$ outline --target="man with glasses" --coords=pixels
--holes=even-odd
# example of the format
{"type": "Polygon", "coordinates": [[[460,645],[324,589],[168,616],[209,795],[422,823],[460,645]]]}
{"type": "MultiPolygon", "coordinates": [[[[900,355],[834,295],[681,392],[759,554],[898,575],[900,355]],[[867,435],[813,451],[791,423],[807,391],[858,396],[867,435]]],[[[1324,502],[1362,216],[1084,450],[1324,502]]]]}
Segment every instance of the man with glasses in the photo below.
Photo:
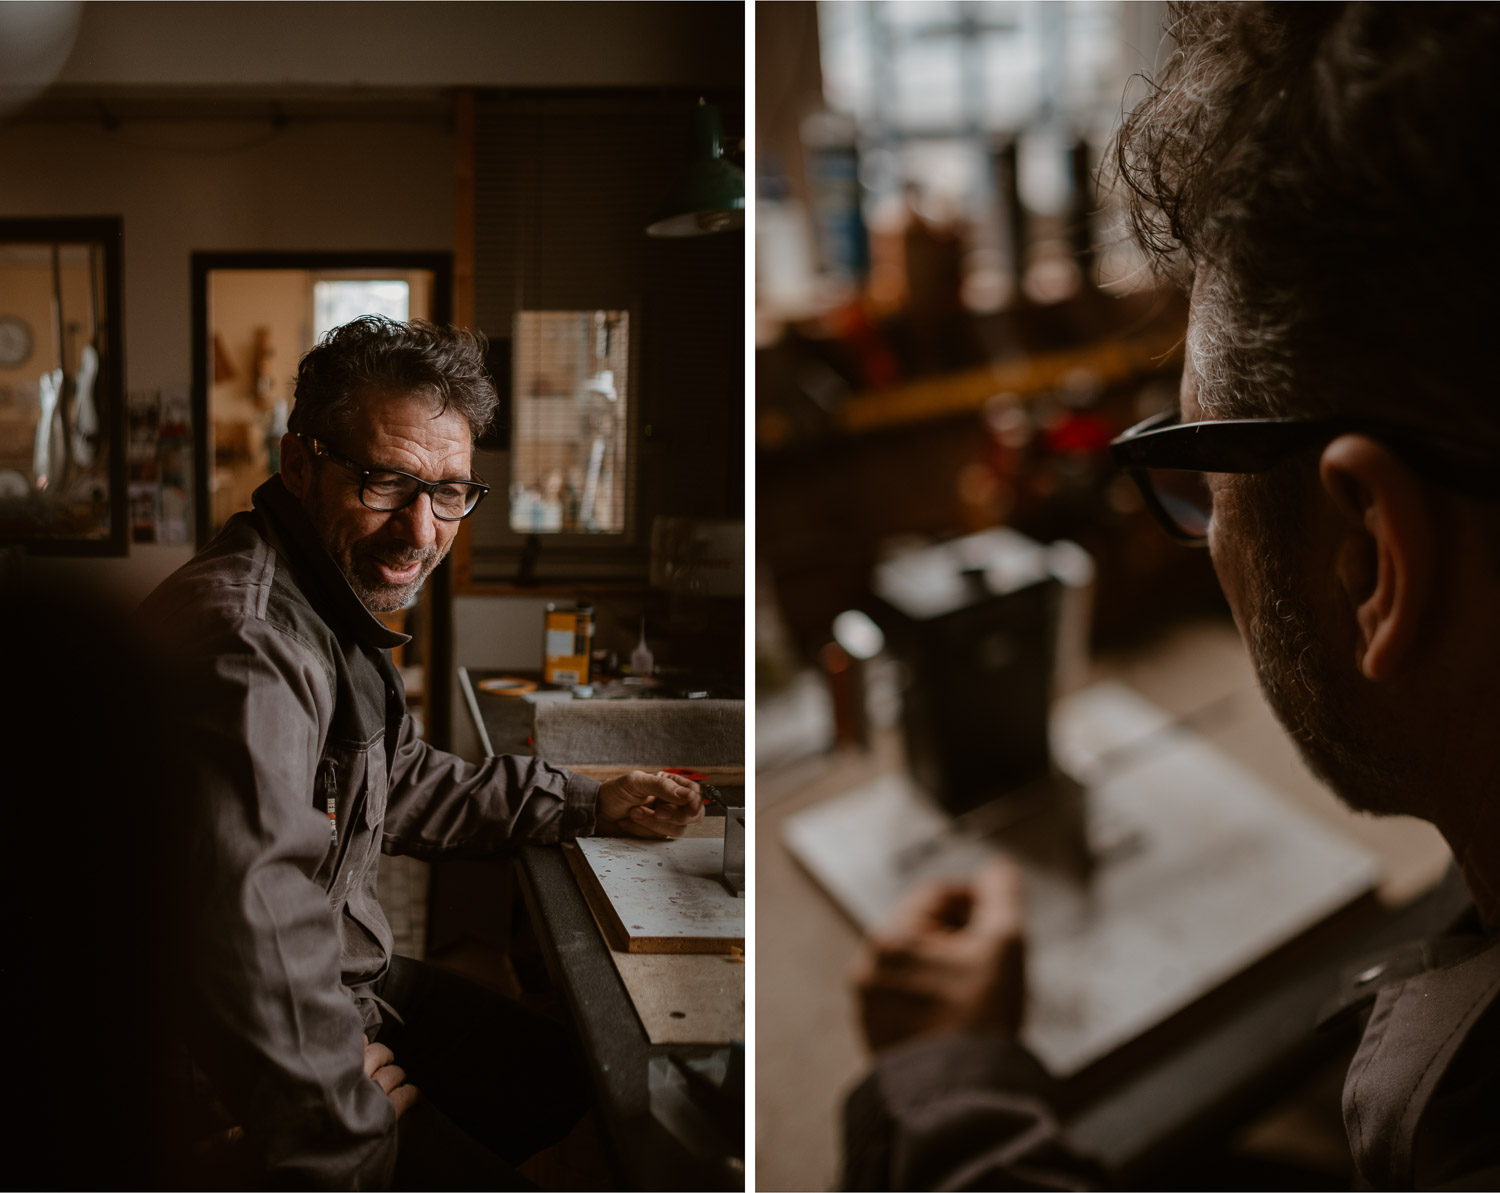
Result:
{"type": "Polygon", "coordinates": [[[672,776],[637,773],[602,785],[530,757],[497,757],[477,767],[427,746],[415,733],[390,648],[407,640],[373,616],[409,605],[489,488],[471,470],[471,449],[499,404],[484,367],[482,339],[463,331],[369,316],[336,329],[302,359],[279,474],[256,490],[253,510],[233,516],[216,539],[150,597],[142,613],[173,649],[193,711],[182,737],[195,774],[183,801],[196,845],[186,860],[194,977],[182,1000],[184,1041],[213,1111],[183,1131],[246,1180],[320,1187],[521,1187],[512,1166],[566,1134],[587,1107],[587,1089],[568,1034],[545,1018],[440,970],[392,954],[392,935],[375,893],[380,852],[428,857],[487,857],[512,842],[554,842],[593,832],[673,837],[704,815],[698,786],[672,776]]]}
{"type": "MultiPolygon", "coordinates": [[[[1474,902],[1450,935],[1362,972],[1347,1009],[1367,1024],[1343,1091],[1344,1122],[1358,1176],[1373,1188],[1495,1187],[1500,1175],[1500,797],[1496,758],[1500,699],[1500,421],[1492,358],[1497,241],[1488,231],[1500,185],[1500,157],[1489,147],[1500,110],[1493,78],[1500,55],[1500,10],[1487,5],[1201,3],[1174,7],[1168,28],[1178,45],[1154,91],[1125,119],[1115,154],[1137,240],[1158,265],[1177,274],[1192,294],[1179,408],[1128,431],[1113,446],[1168,534],[1208,549],[1268,700],[1313,770],[1356,810],[1423,817],[1444,833],[1474,902]]],[[[846,1179],[853,1188],[1089,1188],[1111,1179],[1071,1151],[1050,1105],[1048,1076],[1015,1041],[1025,1003],[1020,894],[1015,872],[999,864],[967,883],[919,890],[867,951],[858,982],[875,1069],[847,1107],[846,1179]]]]}

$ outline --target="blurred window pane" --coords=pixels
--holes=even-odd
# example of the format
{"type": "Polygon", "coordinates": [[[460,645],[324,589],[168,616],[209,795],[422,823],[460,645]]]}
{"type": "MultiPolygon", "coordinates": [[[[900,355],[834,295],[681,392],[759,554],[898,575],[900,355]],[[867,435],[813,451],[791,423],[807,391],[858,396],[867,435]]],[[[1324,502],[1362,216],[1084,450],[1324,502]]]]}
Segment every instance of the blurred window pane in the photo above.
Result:
{"type": "Polygon", "coordinates": [[[626,528],[627,435],[629,402],[629,316],[627,311],[525,311],[515,319],[510,526],[517,533],[622,534],[626,528]]]}
{"type": "Polygon", "coordinates": [[[318,341],[329,331],[363,315],[374,314],[405,322],[410,318],[410,286],[404,280],[334,280],[314,283],[314,342],[318,341]]]}
{"type": "Polygon", "coordinates": [[[858,118],[873,137],[947,136],[971,126],[985,133],[1012,133],[1041,118],[1063,113],[1084,130],[1117,114],[1127,76],[1151,63],[1126,59],[1128,5],[1119,0],[880,0],[868,3],[822,0],[818,10],[825,99],[831,107],[858,118]]]}
{"type": "Polygon", "coordinates": [[[939,33],[929,36],[918,35],[893,48],[892,61],[895,83],[895,102],[890,112],[891,122],[903,128],[951,131],[962,127],[966,116],[963,98],[963,73],[960,55],[961,45],[956,37],[939,33]]]}

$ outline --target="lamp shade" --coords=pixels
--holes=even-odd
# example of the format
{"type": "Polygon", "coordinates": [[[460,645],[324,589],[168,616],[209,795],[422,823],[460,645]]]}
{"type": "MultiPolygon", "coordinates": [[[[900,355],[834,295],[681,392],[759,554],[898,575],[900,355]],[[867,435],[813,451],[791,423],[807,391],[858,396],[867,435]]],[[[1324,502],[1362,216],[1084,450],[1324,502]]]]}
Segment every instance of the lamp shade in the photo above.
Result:
{"type": "Polygon", "coordinates": [[[691,143],[691,161],[678,182],[659,206],[646,230],[647,234],[654,237],[700,236],[744,227],[745,180],[743,171],[722,157],[723,132],[718,108],[701,100],[695,111],[691,143]]]}

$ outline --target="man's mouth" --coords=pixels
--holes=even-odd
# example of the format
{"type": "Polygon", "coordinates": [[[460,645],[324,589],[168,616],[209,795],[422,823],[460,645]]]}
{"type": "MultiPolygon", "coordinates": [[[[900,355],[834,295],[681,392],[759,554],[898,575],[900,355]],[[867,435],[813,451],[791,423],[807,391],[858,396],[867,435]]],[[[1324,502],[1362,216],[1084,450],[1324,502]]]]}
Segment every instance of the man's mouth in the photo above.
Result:
{"type": "Polygon", "coordinates": [[[376,556],[372,560],[382,582],[389,585],[398,586],[410,584],[417,579],[421,572],[424,558],[419,555],[411,559],[390,561],[376,556]]]}
{"type": "Polygon", "coordinates": [[[377,567],[383,581],[388,584],[401,585],[408,583],[415,579],[420,570],[420,560],[416,560],[403,568],[396,568],[383,562],[377,561],[377,567]]]}

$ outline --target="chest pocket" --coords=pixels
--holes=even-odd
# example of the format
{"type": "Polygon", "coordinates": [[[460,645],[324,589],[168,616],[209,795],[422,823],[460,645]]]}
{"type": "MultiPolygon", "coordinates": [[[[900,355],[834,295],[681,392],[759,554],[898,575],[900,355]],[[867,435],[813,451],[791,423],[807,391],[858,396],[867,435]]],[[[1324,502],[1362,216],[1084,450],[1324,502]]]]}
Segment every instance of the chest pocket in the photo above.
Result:
{"type": "Polygon", "coordinates": [[[337,905],[346,897],[349,884],[363,874],[379,851],[380,832],[386,809],[388,785],[383,734],[364,744],[329,739],[314,776],[314,809],[329,818],[329,848],[316,877],[337,905]]]}

